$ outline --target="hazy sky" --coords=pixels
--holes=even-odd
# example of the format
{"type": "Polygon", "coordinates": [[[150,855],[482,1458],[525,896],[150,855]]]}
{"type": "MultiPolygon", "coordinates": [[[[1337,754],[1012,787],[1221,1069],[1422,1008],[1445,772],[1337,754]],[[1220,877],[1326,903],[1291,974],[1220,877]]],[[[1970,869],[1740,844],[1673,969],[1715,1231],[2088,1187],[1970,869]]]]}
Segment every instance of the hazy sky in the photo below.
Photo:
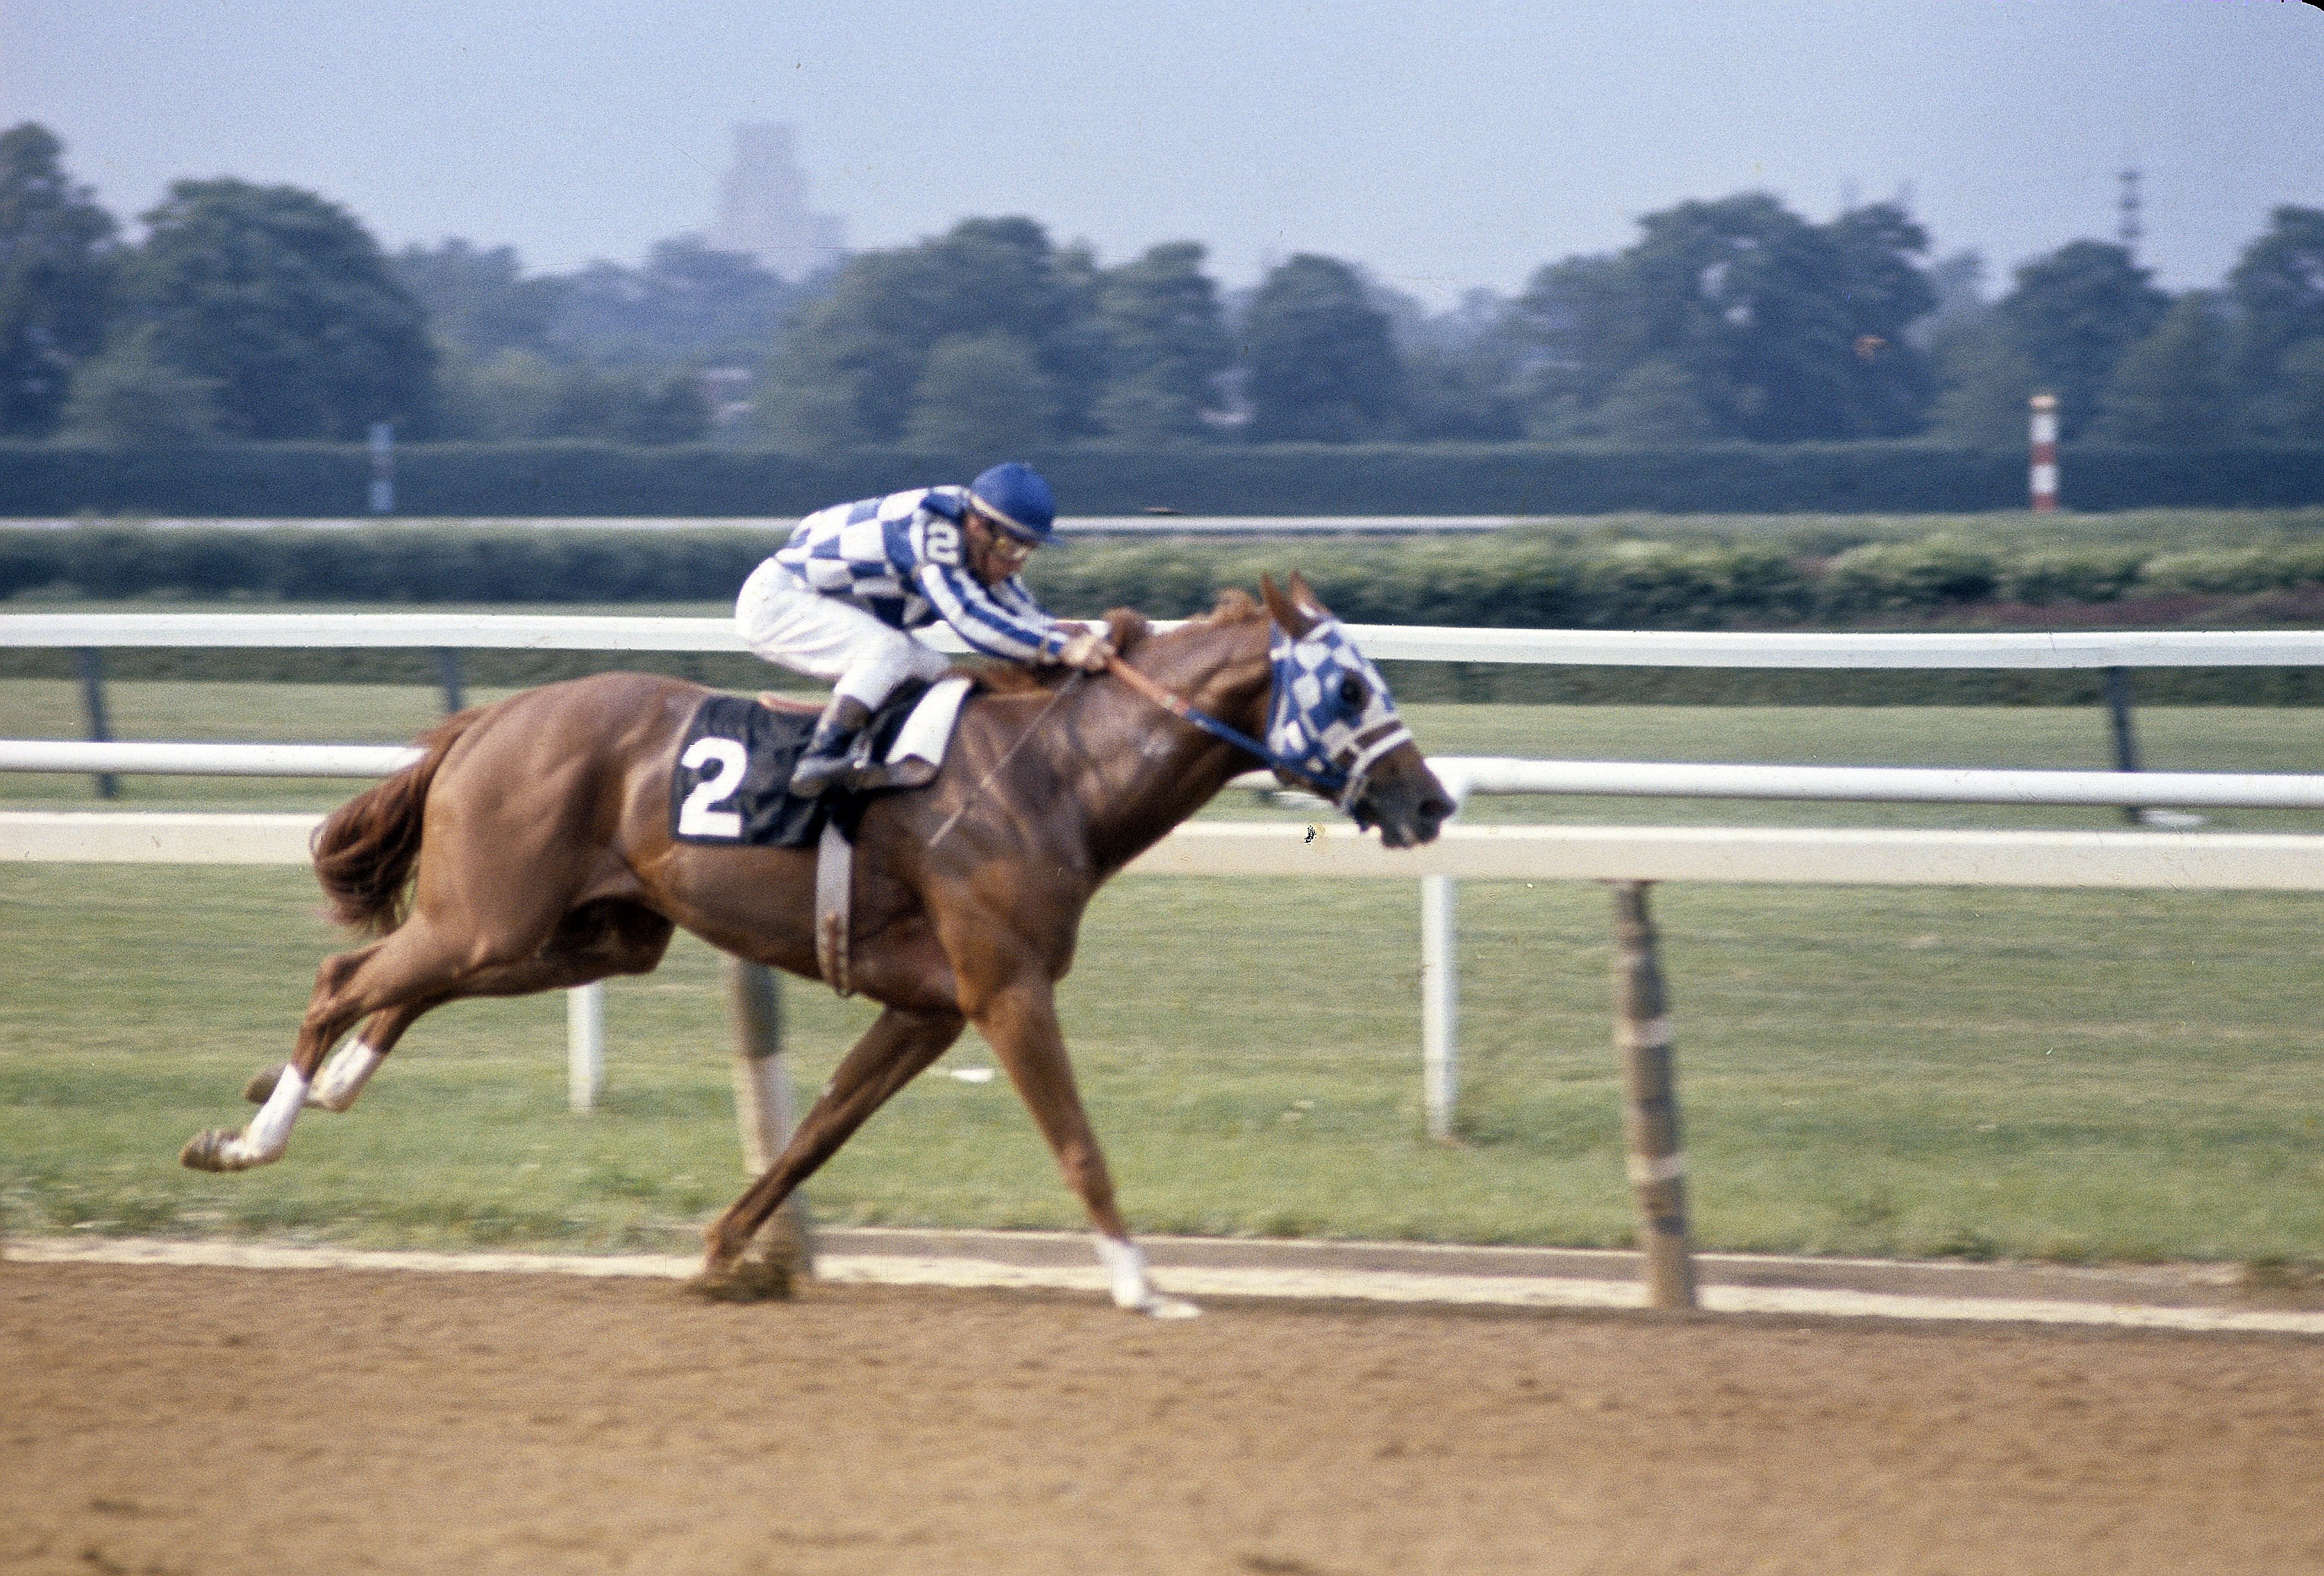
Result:
{"type": "Polygon", "coordinates": [[[1637,216],[1683,198],[1764,188],[1813,217],[1907,186],[1941,252],[1973,245],[2006,267],[2077,236],[2113,235],[2116,172],[2128,157],[2146,171],[2146,259],[2172,287],[2214,282],[2277,203],[2324,204],[2324,10],[2287,0],[1438,0],[910,3],[907,0],[704,0],[317,4],[286,0],[0,0],[0,125],[35,118],[65,139],[69,167],[124,218],[152,205],[171,178],[223,174],[311,188],[347,206],[390,246],[456,235],[515,246],[534,269],[641,257],[653,240],[707,226],[737,122],[793,123],[816,207],[844,216],[851,246],[895,245],[977,214],[1026,213],[1115,261],[1167,239],[1202,240],[1230,285],[1299,250],[1339,254],[1435,303],[1477,284],[1510,291],[1544,261],[1627,244],[1637,216]]]}

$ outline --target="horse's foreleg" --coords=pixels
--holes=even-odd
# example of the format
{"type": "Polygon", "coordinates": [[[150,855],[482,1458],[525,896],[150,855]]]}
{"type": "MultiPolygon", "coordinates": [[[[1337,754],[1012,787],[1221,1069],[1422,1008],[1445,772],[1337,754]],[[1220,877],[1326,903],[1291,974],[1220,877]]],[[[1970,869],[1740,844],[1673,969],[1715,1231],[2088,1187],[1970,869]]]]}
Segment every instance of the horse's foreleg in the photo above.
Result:
{"type": "Polygon", "coordinates": [[[974,1019],[1035,1119],[1066,1181],[1081,1199],[1096,1230],[1096,1253],[1111,1277],[1112,1296],[1118,1306],[1162,1317],[1187,1317],[1200,1312],[1194,1304],[1160,1294],[1150,1284],[1142,1255],[1118,1209],[1107,1165],[1081,1101],[1054,1008],[1053,989],[1046,978],[996,991],[974,1019]]]}
{"type": "Polygon", "coordinates": [[[835,1069],[830,1082],[803,1118],[782,1152],[755,1183],[706,1230],[705,1278],[715,1278],[733,1267],[754,1236],[798,1186],[816,1172],[888,1099],[945,1053],[964,1030],[966,1019],[952,1011],[912,1012],[891,1007],[883,1011],[835,1069]]]}

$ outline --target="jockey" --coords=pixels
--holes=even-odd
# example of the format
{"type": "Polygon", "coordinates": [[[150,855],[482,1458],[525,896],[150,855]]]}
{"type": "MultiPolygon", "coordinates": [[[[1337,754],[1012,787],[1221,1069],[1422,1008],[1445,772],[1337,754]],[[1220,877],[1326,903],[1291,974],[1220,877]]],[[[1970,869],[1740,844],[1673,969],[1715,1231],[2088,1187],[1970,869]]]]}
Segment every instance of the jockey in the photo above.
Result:
{"type": "Polygon", "coordinates": [[[748,649],[773,663],[835,684],[834,695],[789,781],[791,792],[810,797],[838,785],[859,786],[849,752],[875,710],[906,680],[941,677],[951,660],[906,632],[942,619],[979,652],[1008,660],[1102,670],[1114,653],[1105,628],[1056,620],[1041,609],[1019,576],[1033,549],[1051,539],[1056,502],[1048,483],[1028,465],[1010,461],[987,469],[971,484],[912,490],[823,509],[802,519],[783,548],[750,575],[737,597],[736,623],[748,649]]]}

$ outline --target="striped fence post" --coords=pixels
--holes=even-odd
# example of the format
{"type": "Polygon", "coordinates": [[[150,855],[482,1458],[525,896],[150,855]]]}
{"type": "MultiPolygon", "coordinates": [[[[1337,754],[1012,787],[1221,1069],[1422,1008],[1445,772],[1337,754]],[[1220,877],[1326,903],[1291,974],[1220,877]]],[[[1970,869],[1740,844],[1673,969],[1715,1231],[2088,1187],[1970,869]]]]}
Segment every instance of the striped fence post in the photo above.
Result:
{"type": "Polygon", "coordinates": [[[1693,1309],[1698,1303],[1686,1210],[1685,1170],[1673,1068],[1670,1022],[1644,881],[1611,882],[1616,909],[1614,964],[1615,1037],[1623,1062],[1628,1168],[1637,1206],[1650,1306],[1659,1309],[1693,1309]]]}
{"type": "Polygon", "coordinates": [[[2057,456],[2058,429],[2057,401],[2054,396],[2044,392],[2031,397],[2031,459],[2029,479],[2032,510],[2036,512],[2052,512],[2058,508],[2059,470],[2057,456]]]}

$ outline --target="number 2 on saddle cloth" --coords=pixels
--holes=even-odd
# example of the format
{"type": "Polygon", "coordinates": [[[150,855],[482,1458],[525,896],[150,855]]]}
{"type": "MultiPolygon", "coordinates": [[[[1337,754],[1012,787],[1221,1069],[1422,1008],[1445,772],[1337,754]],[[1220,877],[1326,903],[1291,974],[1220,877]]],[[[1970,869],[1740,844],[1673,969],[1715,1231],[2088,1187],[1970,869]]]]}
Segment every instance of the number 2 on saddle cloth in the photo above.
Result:
{"type": "MultiPolygon", "coordinates": [[[[785,786],[816,725],[816,713],[779,712],[751,698],[717,694],[704,699],[688,724],[671,778],[670,827],[675,841],[697,844],[803,847],[816,844],[827,820],[852,840],[872,795],[862,792],[835,792],[812,798],[794,797],[785,786]]],[[[866,725],[861,746],[872,760],[889,760],[924,698],[945,714],[920,718],[912,732],[936,734],[933,748],[916,738],[905,741],[912,753],[892,787],[906,787],[932,776],[968,681],[955,678],[931,685],[914,681],[899,688],[866,725]]]]}

